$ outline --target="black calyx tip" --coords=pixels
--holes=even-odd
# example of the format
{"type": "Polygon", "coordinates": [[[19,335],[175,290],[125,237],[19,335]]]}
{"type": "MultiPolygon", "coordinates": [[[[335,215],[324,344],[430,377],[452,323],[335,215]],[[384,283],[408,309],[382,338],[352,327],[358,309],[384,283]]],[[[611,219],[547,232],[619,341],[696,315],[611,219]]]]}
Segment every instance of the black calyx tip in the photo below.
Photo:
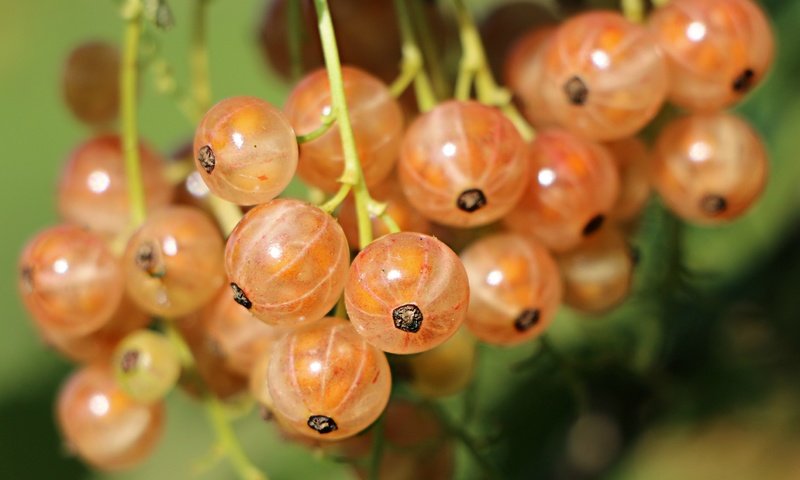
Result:
{"type": "Polygon", "coordinates": [[[457,199],[457,206],[460,210],[471,213],[480,209],[488,203],[485,194],[479,189],[469,189],[462,192],[457,199]]]}
{"type": "Polygon", "coordinates": [[[126,350],[123,354],[120,360],[120,367],[124,373],[128,373],[135,369],[136,369],[140,355],[139,351],[135,350],[126,350]]]}
{"type": "Polygon", "coordinates": [[[570,103],[576,106],[581,106],[585,105],[588,99],[589,90],[584,81],[578,76],[573,76],[565,83],[563,89],[570,103]]]}
{"type": "Polygon", "coordinates": [[[519,332],[524,332],[535,326],[539,322],[541,313],[539,309],[526,309],[520,313],[518,317],[514,320],[514,328],[519,332]]]}
{"type": "Polygon", "coordinates": [[[423,315],[420,309],[416,305],[410,304],[406,304],[395,308],[392,312],[392,316],[395,327],[400,330],[411,333],[417,333],[421,327],[423,319],[423,315]]]}
{"type": "Polygon", "coordinates": [[[335,421],[331,418],[323,415],[313,415],[308,418],[307,424],[310,428],[321,434],[326,434],[338,430],[338,426],[335,421]]]}
{"type": "Polygon", "coordinates": [[[29,266],[23,266],[20,271],[20,278],[23,284],[24,289],[28,292],[33,291],[33,269],[29,266]]]}
{"type": "Polygon", "coordinates": [[[198,162],[208,174],[211,174],[215,167],[216,161],[215,155],[210,145],[205,145],[199,149],[197,158],[198,162]]]}
{"type": "Polygon", "coordinates": [[[728,207],[726,199],[719,195],[710,194],[705,196],[701,199],[700,206],[701,210],[707,214],[712,216],[720,214],[726,211],[728,207]]]}
{"type": "Polygon", "coordinates": [[[244,291],[235,283],[231,282],[230,285],[233,292],[233,299],[239,304],[248,310],[252,308],[252,303],[247,297],[244,291]]]}
{"type": "Polygon", "coordinates": [[[587,236],[591,235],[596,232],[601,228],[605,221],[605,215],[599,214],[589,220],[584,227],[582,231],[583,235],[587,236]]]}
{"type": "Polygon", "coordinates": [[[743,71],[740,75],[735,78],[732,84],[733,90],[738,93],[744,93],[748,91],[752,88],[755,83],[755,71],[749,68],[743,71]]]}
{"type": "Polygon", "coordinates": [[[135,254],[134,260],[137,267],[146,272],[150,277],[157,278],[161,278],[166,274],[164,267],[160,262],[159,255],[158,246],[152,242],[148,241],[140,245],[135,254]]]}

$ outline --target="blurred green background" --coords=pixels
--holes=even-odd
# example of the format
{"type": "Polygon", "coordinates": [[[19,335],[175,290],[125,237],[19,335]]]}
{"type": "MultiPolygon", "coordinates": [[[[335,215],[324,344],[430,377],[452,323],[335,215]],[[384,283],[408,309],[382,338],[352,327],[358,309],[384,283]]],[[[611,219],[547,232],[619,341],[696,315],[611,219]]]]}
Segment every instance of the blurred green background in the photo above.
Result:
{"type": "MultiPolygon", "coordinates": [[[[601,320],[583,318],[563,309],[550,338],[561,353],[556,357],[531,345],[508,350],[483,348],[475,385],[470,394],[476,405],[476,420],[467,427],[489,446],[484,453],[504,472],[502,478],[739,479],[762,478],[800,478],[800,414],[797,390],[800,368],[800,95],[800,1],[763,1],[775,23],[778,37],[778,59],[770,79],[738,109],[763,135],[771,154],[773,172],[766,196],[746,217],[728,226],[711,229],[681,227],[653,204],[636,240],[644,255],[633,299],[601,320]],[[533,360],[514,370],[510,367],[531,356],[533,360]]],[[[3,121],[2,227],[0,285],[5,314],[0,327],[0,479],[59,479],[104,478],[135,479],[233,478],[224,464],[196,478],[191,468],[211,450],[212,440],[201,410],[180,394],[170,396],[168,429],[156,456],[135,472],[110,476],[94,473],[66,455],[53,425],[52,405],[56,389],[71,367],[38,341],[16,296],[16,258],[24,242],[40,229],[56,222],[54,191],[61,162],[90,132],[73,120],[61,102],[60,75],[67,52],[79,42],[95,38],[117,42],[122,32],[114,1],[106,0],[44,0],[24,2],[0,0],[0,105],[3,121]]],[[[254,44],[256,22],[264,9],[265,0],[212,0],[209,29],[214,99],[239,94],[255,95],[280,105],[289,90],[266,69],[254,44]]],[[[275,431],[253,416],[239,423],[243,444],[273,479],[348,478],[348,468],[279,441],[275,431]]],[[[193,130],[171,101],[153,92],[151,78],[145,76],[141,99],[141,134],[167,152],[190,138],[193,130]]],[[[190,0],[172,0],[177,26],[160,37],[164,53],[184,86],[187,78],[188,15],[190,0]]],[[[480,478],[479,471],[460,448],[457,478],[480,478]]],[[[478,7],[500,2],[480,1],[478,7]]]]}

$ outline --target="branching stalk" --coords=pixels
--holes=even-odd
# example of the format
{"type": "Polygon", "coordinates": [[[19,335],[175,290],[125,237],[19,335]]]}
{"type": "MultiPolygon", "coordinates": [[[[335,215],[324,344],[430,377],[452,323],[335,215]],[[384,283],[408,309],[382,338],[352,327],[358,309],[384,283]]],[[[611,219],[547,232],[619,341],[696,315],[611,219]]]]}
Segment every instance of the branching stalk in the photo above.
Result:
{"type": "Polygon", "coordinates": [[[410,12],[407,4],[408,0],[394,0],[395,8],[402,38],[402,57],[401,74],[391,87],[392,94],[397,97],[402,94],[413,81],[419,109],[424,112],[430,110],[438,102],[425,66],[425,60],[418,43],[414,30],[410,12]]]}
{"type": "MultiPolygon", "coordinates": [[[[145,220],[146,208],[138,147],[137,85],[139,69],[138,58],[142,27],[142,6],[140,0],[131,0],[126,5],[124,12],[125,25],[123,62],[120,78],[121,96],[122,138],[132,223],[137,226],[145,220]]],[[[242,480],[267,480],[265,476],[247,459],[227,420],[224,410],[217,399],[207,393],[203,403],[208,413],[220,447],[242,480]]],[[[194,369],[195,362],[190,350],[181,335],[170,322],[166,322],[166,337],[172,342],[180,356],[184,368],[194,369]]],[[[197,80],[201,86],[194,89],[195,93],[207,99],[202,80],[197,80]]],[[[193,54],[193,66],[204,64],[203,70],[207,76],[207,61],[200,62],[193,54]]],[[[198,5],[205,4],[205,0],[197,0],[198,5]]]]}
{"type": "Polygon", "coordinates": [[[337,119],[345,161],[344,171],[338,182],[350,186],[354,194],[360,246],[363,250],[372,240],[373,235],[368,210],[368,206],[371,199],[365,183],[356,147],[355,140],[345,95],[341,65],[331,16],[327,0],[314,0],[318,18],[318,25],[326,67],[330,85],[333,114],[337,119]]]}
{"type": "Polygon", "coordinates": [[[453,0],[457,15],[463,52],[456,87],[456,98],[463,100],[469,98],[473,82],[476,90],[478,100],[485,104],[498,107],[515,126],[523,138],[527,141],[534,139],[535,131],[511,102],[511,94],[506,89],[499,86],[493,77],[486,58],[485,51],[473,18],[463,0],[453,0]]]}

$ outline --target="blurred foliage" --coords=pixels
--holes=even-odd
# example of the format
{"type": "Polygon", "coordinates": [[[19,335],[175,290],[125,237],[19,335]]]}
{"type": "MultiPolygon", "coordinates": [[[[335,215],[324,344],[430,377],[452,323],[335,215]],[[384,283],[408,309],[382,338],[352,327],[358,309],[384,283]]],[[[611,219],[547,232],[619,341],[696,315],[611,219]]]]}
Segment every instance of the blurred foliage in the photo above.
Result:
{"type": "MultiPolygon", "coordinates": [[[[730,225],[713,229],[682,226],[654,201],[634,240],[643,255],[632,300],[603,318],[585,318],[563,308],[545,344],[538,343],[510,349],[481,347],[476,381],[467,394],[444,402],[475,437],[483,454],[508,478],[533,479],[706,479],[799,478],[800,432],[796,410],[800,351],[800,221],[800,163],[795,159],[800,151],[800,96],[796,95],[800,64],[800,1],[764,0],[778,33],[778,58],[771,77],[739,109],[765,137],[771,156],[773,173],[765,196],[747,216],[730,225]]],[[[62,64],[72,45],[89,38],[117,41],[121,33],[114,1],[88,0],[20,2],[0,0],[0,100],[5,121],[0,132],[6,169],[2,178],[2,303],[6,309],[0,332],[0,479],[53,479],[106,478],[155,480],[193,478],[192,469],[212,449],[212,440],[201,411],[180,394],[170,396],[168,429],[159,452],[139,470],[121,475],[94,474],[65,454],[53,424],[52,404],[56,389],[71,367],[39,343],[16,297],[16,257],[23,243],[37,230],[56,221],[53,193],[60,165],[70,150],[90,133],[70,118],[60,99],[59,81],[62,64]]],[[[255,95],[280,105],[289,89],[266,70],[254,45],[255,23],[263,11],[265,0],[211,1],[210,50],[215,99],[237,94],[255,95]]],[[[275,479],[348,478],[348,468],[280,440],[274,429],[254,417],[238,422],[242,440],[253,457],[275,479]]],[[[170,101],[154,93],[152,79],[145,75],[140,114],[142,135],[167,152],[190,138],[193,130],[170,101]]],[[[159,47],[183,85],[187,80],[188,0],[172,0],[176,27],[160,36],[159,47]]],[[[458,478],[481,478],[481,472],[460,448],[458,478]]],[[[224,464],[195,478],[232,478],[224,464]]],[[[472,2],[481,9],[502,2],[483,0],[472,2]]]]}

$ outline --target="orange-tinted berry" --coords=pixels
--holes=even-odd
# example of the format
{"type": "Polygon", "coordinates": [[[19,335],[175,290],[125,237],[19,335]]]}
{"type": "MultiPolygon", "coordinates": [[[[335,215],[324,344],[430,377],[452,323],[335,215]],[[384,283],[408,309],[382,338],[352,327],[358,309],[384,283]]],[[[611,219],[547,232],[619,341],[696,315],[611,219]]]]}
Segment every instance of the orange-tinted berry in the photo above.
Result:
{"type": "Polygon", "coordinates": [[[473,378],[476,356],[476,340],[466,327],[462,326],[452,337],[440,345],[432,349],[416,355],[408,356],[406,361],[411,373],[410,386],[425,397],[436,398],[453,395],[464,390],[473,378]]]}
{"type": "Polygon", "coordinates": [[[548,130],[540,133],[529,149],[530,172],[527,187],[518,205],[506,218],[506,224],[513,230],[537,239],[552,251],[565,251],[579,244],[581,240],[597,231],[611,212],[618,198],[620,186],[619,174],[612,158],[604,147],[561,130],[548,130]]]}
{"type": "Polygon", "coordinates": [[[615,221],[625,223],[633,221],[642,211],[650,197],[651,189],[651,180],[650,176],[651,164],[651,156],[646,144],[638,138],[633,137],[605,144],[615,161],[620,173],[620,194],[610,216],[615,221]]]}
{"type": "Polygon", "coordinates": [[[19,260],[19,287],[24,304],[41,330],[52,336],[65,335],[73,336],[84,335],[99,329],[108,323],[121,301],[124,291],[122,268],[101,237],[85,229],[72,225],[62,225],[44,230],[31,240],[22,253],[19,260]]]}
{"type": "Polygon", "coordinates": [[[290,182],[297,168],[298,148],[294,131],[282,111],[262,100],[252,97],[232,97],[219,102],[206,113],[196,132],[194,140],[195,165],[207,186],[217,195],[229,201],[242,205],[253,205],[266,202],[278,196],[290,182]]]}
{"type": "MultiPolygon", "coordinates": [[[[404,123],[402,110],[384,83],[363,70],[345,66],[342,70],[345,95],[358,153],[365,180],[370,187],[385,179],[391,172],[396,160],[402,136],[404,123]]],[[[298,165],[298,173],[305,182],[329,192],[336,191],[339,187],[338,179],[344,171],[344,156],[338,124],[334,124],[328,131],[318,138],[300,145],[300,157],[298,165]]],[[[297,84],[287,100],[284,109],[291,124],[299,135],[310,132],[320,127],[322,117],[331,112],[331,98],[327,71],[323,69],[316,71],[297,84]]]]}
{"type": "Polygon", "coordinates": [[[225,360],[225,365],[232,371],[244,376],[248,376],[257,361],[286,330],[266,324],[255,317],[233,299],[230,288],[225,287],[219,293],[214,300],[205,307],[200,313],[203,318],[207,336],[217,346],[225,360]]]}
{"type": "Polygon", "coordinates": [[[497,109],[474,102],[450,101],[441,104],[416,119],[407,131],[403,144],[398,172],[407,199],[420,213],[434,221],[455,227],[471,227],[487,224],[500,218],[513,208],[525,188],[527,166],[523,141],[513,124],[497,109]]]}
{"type": "Polygon", "coordinates": [[[561,126],[589,139],[598,140],[612,140],[630,136],[646,125],[658,112],[667,94],[669,79],[667,63],[654,38],[644,27],[629,22],[620,14],[607,11],[580,14],[563,23],[543,51],[543,74],[540,97],[561,126]]]}
{"type": "Polygon", "coordinates": [[[349,255],[346,238],[341,228],[332,217],[316,207],[298,200],[278,199],[250,210],[230,235],[226,249],[226,269],[236,301],[266,323],[286,326],[322,318],[338,301],[347,278],[349,255]]]}
{"type": "Polygon", "coordinates": [[[485,237],[467,248],[461,255],[470,283],[470,302],[466,325],[481,341],[499,345],[514,345],[537,337],[545,331],[552,321],[561,302],[562,288],[559,272],[555,261],[546,249],[535,241],[517,234],[504,233],[485,237]]]}
{"type": "MultiPolygon", "coordinates": [[[[402,231],[408,231],[429,234],[431,230],[431,223],[413,208],[406,198],[396,177],[390,175],[388,179],[370,190],[371,197],[378,201],[386,203],[386,211],[397,224],[402,231]]],[[[346,236],[351,249],[357,249],[359,246],[358,229],[354,198],[350,194],[343,203],[338,216],[338,220],[346,236]]],[[[390,233],[389,229],[380,218],[370,214],[373,233],[373,238],[379,238],[390,233]]]]}
{"type": "Polygon", "coordinates": [[[759,197],[765,185],[769,170],[766,150],[758,134],[742,119],[726,113],[702,114],[680,118],[667,125],[659,135],[654,151],[653,176],[654,185],[669,208],[688,221],[705,224],[711,224],[733,219],[743,214],[759,197]]]}
{"type": "Polygon", "coordinates": [[[247,388],[247,378],[233,371],[228,367],[226,354],[216,340],[209,335],[208,325],[212,317],[201,312],[196,312],[176,321],[175,325],[179,330],[190,349],[194,360],[195,368],[199,378],[193,375],[184,375],[181,379],[181,387],[190,394],[197,397],[202,397],[208,392],[223,400],[231,399],[242,393],[247,388]]]}
{"type": "MultiPolygon", "coordinates": [[[[104,135],[92,139],[84,143],[72,152],[63,168],[58,186],[58,208],[62,218],[72,223],[86,226],[92,230],[112,236],[124,231],[130,224],[130,201],[120,138],[115,135],[104,135]]],[[[143,143],[139,145],[139,154],[147,209],[151,210],[169,204],[173,191],[163,175],[163,159],[143,143]]]]}
{"type": "Polygon", "coordinates": [[[100,363],[108,360],[119,342],[129,333],[135,330],[146,327],[151,322],[151,317],[146,314],[131,301],[127,295],[123,295],[122,300],[114,313],[107,323],[100,329],[84,335],[65,335],[39,328],[43,341],[70,360],[77,363],[100,363]]]}
{"type": "Polygon", "coordinates": [[[84,460],[100,470],[115,471],[129,469],[144,461],[152,452],[161,436],[164,420],[163,404],[144,405],[135,402],[116,385],[113,374],[106,366],[93,365],[85,367],[73,374],[62,387],[58,395],[56,412],[59,426],[70,447],[84,460]]]}
{"type": "Polygon", "coordinates": [[[217,227],[211,219],[201,211],[190,207],[175,206],[162,209],[151,215],[131,237],[123,256],[123,267],[127,281],[127,290],[132,299],[143,309],[151,314],[172,317],[185,315],[199,308],[211,300],[224,282],[223,251],[224,245],[222,237],[217,227]]]}
{"type": "Polygon", "coordinates": [[[345,292],[346,309],[355,329],[370,343],[387,352],[406,354],[428,350],[444,342],[454,334],[465,318],[469,297],[469,288],[466,273],[460,260],[451,249],[433,237],[418,233],[403,232],[384,236],[367,246],[353,261],[345,292]]]}
{"type": "Polygon", "coordinates": [[[103,125],[116,119],[119,109],[119,73],[120,61],[118,49],[114,46],[106,43],[94,41],[82,44],[72,50],[66,62],[62,79],[62,85],[65,102],[73,114],[81,121],[90,125],[103,125]]]}
{"type": "Polygon", "coordinates": [[[617,306],[629,295],[634,267],[634,260],[630,246],[620,232],[612,228],[605,228],[598,235],[587,240],[577,248],[558,257],[558,261],[564,283],[564,299],[566,304],[578,310],[589,313],[602,313],[617,306]]]}
{"type": "Polygon", "coordinates": [[[391,375],[387,359],[381,351],[370,345],[356,333],[351,324],[341,319],[328,317],[293,330],[274,345],[268,373],[268,383],[275,410],[288,421],[295,430],[308,437],[323,440],[333,440],[352,436],[363,430],[379,417],[388,402],[391,386],[391,375]]]}
{"type": "Polygon", "coordinates": [[[754,0],[674,0],[668,5],[657,10],[649,20],[649,26],[669,62],[671,81],[670,100],[680,106],[693,111],[712,112],[734,104],[761,82],[772,64],[774,55],[774,40],[772,30],[764,13],[754,0]]]}
{"type": "Polygon", "coordinates": [[[549,106],[542,97],[541,83],[544,73],[543,53],[547,42],[552,41],[557,27],[547,26],[532,31],[519,39],[512,47],[505,61],[504,70],[504,79],[509,89],[516,95],[522,106],[522,112],[535,128],[543,128],[556,126],[558,122],[554,116],[549,110],[549,106]]]}

